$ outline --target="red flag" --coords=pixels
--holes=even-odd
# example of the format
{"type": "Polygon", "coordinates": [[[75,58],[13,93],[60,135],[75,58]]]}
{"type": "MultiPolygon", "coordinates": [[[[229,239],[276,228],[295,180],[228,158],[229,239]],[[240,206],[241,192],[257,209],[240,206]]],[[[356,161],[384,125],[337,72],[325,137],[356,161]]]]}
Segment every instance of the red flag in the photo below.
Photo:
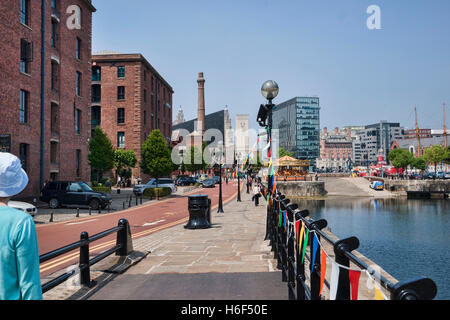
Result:
{"type": "Polygon", "coordinates": [[[325,281],[326,267],[326,254],[324,250],[322,248],[321,253],[321,269],[320,273],[321,277],[320,282],[320,290],[319,295],[321,295],[323,289],[324,279],[325,281]]]}
{"type": "Polygon", "coordinates": [[[297,220],[299,221],[296,221],[295,225],[296,233],[296,239],[299,239],[300,226],[301,220],[297,220]]]}
{"type": "Polygon", "coordinates": [[[349,277],[351,288],[351,300],[358,300],[358,293],[359,281],[361,274],[361,272],[359,271],[349,270],[349,277]]]}

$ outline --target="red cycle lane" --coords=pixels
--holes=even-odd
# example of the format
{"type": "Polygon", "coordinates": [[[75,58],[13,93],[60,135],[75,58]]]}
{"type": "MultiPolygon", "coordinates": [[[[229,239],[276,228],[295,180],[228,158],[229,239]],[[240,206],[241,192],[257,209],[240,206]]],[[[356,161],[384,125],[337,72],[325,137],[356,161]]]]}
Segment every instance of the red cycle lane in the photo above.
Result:
{"type": "MultiPolygon", "coordinates": [[[[133,239],[136,239],[173,226],[187,222],[189,218],[188,203],[188,196],[194,194],[205,194],[211,199],[212,211],[218,207],[219,189],[216,185],[216,188],[196,190],[181,196],[176,196],[157,202],[153,202],[148,204],[118,212],[104,215],[99,215],[57,223],[36,226],[40,255],[47,253],[80,240],[80,233],[87,232],[91,236],[117,226],[120,219],[127,219],[129,223],[133,239]]],[[[41,264],[41,276],[45,276],[55,272],[71,265],[76,264],[79,258],[79,249],[62,256],[41,264]]],[[[111,235],[91,244],[90,245],[90,251],[96,253],[102,252],[115,245],[116,235],[111,235]]],[[[237,182],[229,182],[229,184],[223,184],[223,200],[224,204],[236,198],[237,194],[237,182]]],[[[241,182],[241,190],[243,190],[244,183],[241,182]]]]}

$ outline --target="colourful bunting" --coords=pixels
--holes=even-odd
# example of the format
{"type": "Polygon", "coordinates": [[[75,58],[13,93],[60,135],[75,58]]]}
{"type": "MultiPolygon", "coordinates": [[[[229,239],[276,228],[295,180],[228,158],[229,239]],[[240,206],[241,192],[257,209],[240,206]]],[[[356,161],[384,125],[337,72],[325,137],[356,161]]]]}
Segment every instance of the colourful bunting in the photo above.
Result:
{"type": "Polygon", "coordinates": [[[314,270],[315,264],[316,252],[318,248],[318,241],[317,236],[314,232],[313,239],[313,250],[311,266],[311,276],[314,270]]]}
{"type": "Polygon", "coordinates": [[[374,299],[377,300],[385,300],[384,297],[384,296],[380,290],[378,289],[376,285],[374,285],[374,299]]]}
{"type": "Polygon", "coordinates": [[[351,289],[351,300],[358,300],[358,294],[359,280],[361,275],[361,271],[349,270],[349,277],[351,289]]]}
{"type": "Polygon", "coordinates": [[[327,269],[326,262],[326,257],[327,257],[326,253],[322,248],[321,253],[321,269],[320,274],[321,272],[320,286],[320,290],[319,295],[321,295],[323,288],[326,272],[326,267],[327,269]]]}
{"type": "Polygon", "coordinates": [[[301,232],[300,233],[300,237],[298,239],[298,248],[299,250],[302,242],[302,240],[303,236],[305,227],[304,223],[302,222],[301,232]]]}
{"type": "Polygon", "coordinates": [[[303,265],[305,255],[308,242],[309,238],[309,231],[306,227],[305,237],[304,238],[303,245],[302,258],[302,262],[301,262],[303,265]]]}
{"type": "Polygon", "coordinates": [[[338,265],[338,264],[333,261],[332,264],[332,269],[330,287],[330,300],[336,300],[337,290],[339,277],[340,269],[338,265]]]}

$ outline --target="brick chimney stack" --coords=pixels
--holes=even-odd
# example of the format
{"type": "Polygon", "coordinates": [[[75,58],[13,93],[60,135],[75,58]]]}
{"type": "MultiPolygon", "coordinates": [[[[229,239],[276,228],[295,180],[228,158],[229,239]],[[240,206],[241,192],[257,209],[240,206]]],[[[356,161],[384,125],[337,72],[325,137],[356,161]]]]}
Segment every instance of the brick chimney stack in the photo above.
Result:
{"type": "Polygon", "coordinates": [[[202,135],[202,138],[204,135],[206,130],[205,127],[205,101],[204,88],[205,81],[204,76],[202,71],[198,75],[198,108],[197,125],[197,129],[198,133],[202,135]]]}

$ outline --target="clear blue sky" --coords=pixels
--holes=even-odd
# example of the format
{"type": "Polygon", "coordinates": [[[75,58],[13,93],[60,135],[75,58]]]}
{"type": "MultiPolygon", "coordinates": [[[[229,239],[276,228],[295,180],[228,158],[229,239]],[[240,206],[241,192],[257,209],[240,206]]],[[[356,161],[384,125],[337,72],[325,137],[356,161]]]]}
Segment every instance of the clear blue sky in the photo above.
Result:
{"type": "MultiPolygon", "coordinates": [[[[252,128],[257,128],[256,117],[259,105],[265,102],[260,93],[262,82],[271,79],[277,81],[280,87],[280,96],[274,101],[280,103],[295,96],[316,95],[321,99],[321,127],[371,124],[383,120],[399,122],[406,127],[414,127],[414,104],[418,109],[420,127],[442,129],[442,105],[444,101],[450,106],[450,0],[388,0],[317,0],[169,0],[159,1],[137,0],[92,0],[98,11],[93,16],[93,51],[110,50],[126,53],[142,53],[149,61],[174,88],[174,118],[180,105],[184,108],[186,120],[195,119],[197,107],[197,73],[204,72],[206,80],[206,102],[207,114],[228,106],[234,121],[235,114],[249,113],[252,128]],[[366,23],[368,16],[366,9],[374,3],[381,8],[381,30],[368,30],[366,23]]],[[[447,125],[450,126],[450,107],[447,107],[447,125]]]]}

